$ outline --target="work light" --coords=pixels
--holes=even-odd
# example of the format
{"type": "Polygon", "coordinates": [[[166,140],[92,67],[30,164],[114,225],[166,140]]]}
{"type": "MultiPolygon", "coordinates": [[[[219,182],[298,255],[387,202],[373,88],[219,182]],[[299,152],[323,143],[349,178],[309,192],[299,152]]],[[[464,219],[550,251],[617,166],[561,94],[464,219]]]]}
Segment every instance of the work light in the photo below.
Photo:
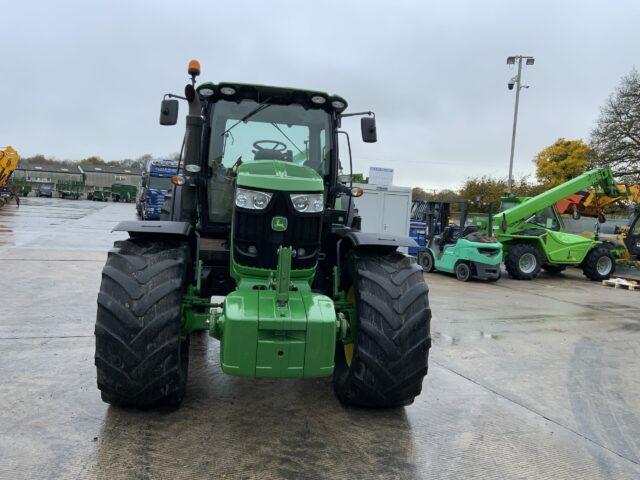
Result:
{"type": "Polygon", "coordinates": [[[210,88],[206,87],[199,89],[199,92],[201,96],[206,98],[211,96],[214,94],[214,90],[210,88]]]}

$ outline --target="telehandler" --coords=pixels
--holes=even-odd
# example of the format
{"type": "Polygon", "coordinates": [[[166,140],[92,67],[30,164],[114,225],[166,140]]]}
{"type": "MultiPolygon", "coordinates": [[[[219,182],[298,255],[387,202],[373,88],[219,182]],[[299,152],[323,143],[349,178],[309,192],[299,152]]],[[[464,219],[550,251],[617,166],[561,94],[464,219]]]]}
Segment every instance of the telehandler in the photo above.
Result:
{"type": "Polygon", "coordinates": [[[220,366],[226,374],[248,377],[297,378],[332,376],[335,393],[342,403],[372,407],[396,407],[410,404],[421,391],[431,341],[428,290],[419,265],[396,248],[416,246],[411,238],[361,232],[350,200],[363,192],[339,180],[341,161],[351,165],[350,147],[339,157],[338,136],[347,134],[339,129],[343,119],[360,114],[363,142],[376,142],[375,118],[371,112],[345,114],[347,103],[342,97],[317,91],[228,82],[195,84],[200,64],[192,60],[188,71],[191,78],[182,96],[167,94],[162,102],[160,124],[176,125],[179,97],[188,103],[185,136],[172,196],[167,200],[168,221],[123,221],[114,230],[129,232],[129,239],[116,242],[103,269],[95,330],[97,381],[104,402],[139,408],[181,403],[186,391],[190,333],[201,329],[220,340],[220,366]],[[211,302],[213,296],[226,296],[221,303],[211,302]]]}
{"type": "Polygon", "coordinates": [[[618,187],[610,170],[606,168],[597,168],[584,173],[535,197],[507,197],[502,199],[501,212],[494,216],[494,230],[505,251],[504,260],[506,269],[510,276],[516,279],[532,279],[538,276],[541,268],[550,273],[559,273],[569,266],[580,266],[587,278],[594,281],[608,279],[615,271],[615,260],[611,249],[598,240],[564,232],[564,226],[555,206],[556,202],[578,191],[591,187],[596,187],[609,196],[618,195],[618,187]]]}

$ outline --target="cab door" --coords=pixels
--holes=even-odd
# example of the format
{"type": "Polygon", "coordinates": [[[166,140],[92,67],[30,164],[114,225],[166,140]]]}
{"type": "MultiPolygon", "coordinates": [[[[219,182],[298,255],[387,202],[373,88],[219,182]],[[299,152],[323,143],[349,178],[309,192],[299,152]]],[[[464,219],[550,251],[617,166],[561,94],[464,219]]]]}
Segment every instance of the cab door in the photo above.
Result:
{"type": "Polygon", "coordinates": [[[634,218],[631,223],[628,234],[624,240],[626,246],[628,250],[632,256],[640,257],[640,210],[634,218]]]}

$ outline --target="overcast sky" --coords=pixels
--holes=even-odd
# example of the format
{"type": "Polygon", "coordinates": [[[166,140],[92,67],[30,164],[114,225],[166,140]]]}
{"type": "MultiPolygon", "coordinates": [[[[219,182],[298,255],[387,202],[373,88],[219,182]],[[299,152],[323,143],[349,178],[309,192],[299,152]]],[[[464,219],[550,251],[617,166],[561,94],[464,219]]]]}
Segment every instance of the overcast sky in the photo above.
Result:
{"type": "Polygon", "coordinates": [[[184,127],[161,127],[158,122],[160,100],[165,92],[181,92],[186,80],[186,64],[195,57],[203,64],[201,80],[246,82],[317,89],[345,96],[352,111],[373,109],[377,115],[379,143],[362,144],[357,119],[344,120],[351,134],[356,171],[368,172],[369,165],[395,168],[395,184],[433,189],[459,185],[468,175],[507,175],[513,110],[514,92],[506,89],[507,81],[516,73],[504,62],[509,54],[535,55],[536,64],[524,70],[524,82],[532,87],[521,94],[515,173],[533,173],[532,158],[540,149],[561,137],[587,139],[605,99],[634,65],[640,67],[640,1],[592,1],[333,1],[203,1],[199,2],[123,1],[0,1],[4,34],[0,44],[0,145],[13,145],[23,156],[39,153],[63,159],[78,159],[95,154],[107,160],[137,157],[148,152],[157,157],[179,150],[184,127]]]}

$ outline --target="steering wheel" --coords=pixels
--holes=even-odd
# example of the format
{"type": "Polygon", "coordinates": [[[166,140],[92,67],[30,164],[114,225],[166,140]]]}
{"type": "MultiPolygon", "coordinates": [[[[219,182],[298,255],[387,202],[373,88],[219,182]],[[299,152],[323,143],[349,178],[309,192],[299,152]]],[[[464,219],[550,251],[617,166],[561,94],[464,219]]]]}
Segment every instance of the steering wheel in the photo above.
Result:
{"type": "Polygon", "coordinates": [[[287,145],[282,142],[274,140],[260,140],[253,143],[253,147],[258,151],[267,150],[273,150],[280,153],[284,153],[287,149],[287,145]],[[268,148],[261,145],[261,144],[266,144],[264,143],[274,145],[270,148],[268,148]]]}

